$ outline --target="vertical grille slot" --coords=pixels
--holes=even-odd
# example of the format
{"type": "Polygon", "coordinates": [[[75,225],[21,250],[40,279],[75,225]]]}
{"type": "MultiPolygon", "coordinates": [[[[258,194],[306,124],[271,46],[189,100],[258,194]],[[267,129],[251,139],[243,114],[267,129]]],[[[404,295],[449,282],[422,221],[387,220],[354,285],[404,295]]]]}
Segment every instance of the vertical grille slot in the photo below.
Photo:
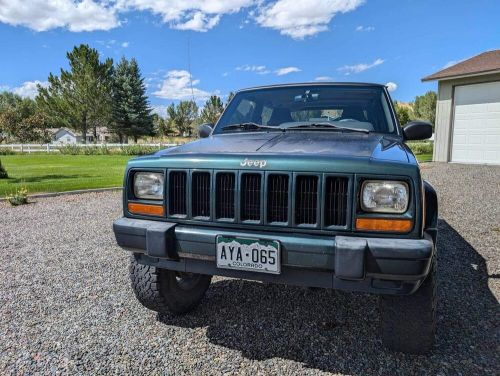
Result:
{"type": "Polygon", "coordinates": [[[284,223],[288,222],[288,208],[289,186],[289,175],[282,175],[274,174],[269,176],[267,187],[267,222],[280,222],[284,223]]]}
{"type": "Polygon", "coordinates": [[[186,215],[187,213],[186,205],[187,187],[187,173],[184,171],[171,171],[169,177],[169,195],[167,199],[167,205],[168,209],[170,215],[186,215]]]}
{"type": "Polygon", "coordinates": [[[244,221],[248,220],[259,221],[260,219],[261,195],[261,178],[262,178],[260,174],[250,174],[246,173],[241,175],[241,187],[240,191],[241,197],[241,220],[244,221]]]}
{"type": "Polygon", "coordinates": [[[327,177],[325,185],[325,203],[324,222],[325,226],[345,226],[347,223],[347,211],[348,179],[341,177],[327,177]]]}
{"type": "Polygon", "coordinates": [[[216,219],[234,219],[235,215],[235,173],[218,173],[216,176],[216,219]]]}
{"type": "Polygon", "coordinates": [[[313,225],[317,223],[317,211],[318,189],[318,176],[298,176],[296,179],[295,202],[295,222],[297,225],[304,224],[313,225]]]}
{"type": "Polygon", "coordinates": [[[211,175],[207,172],[193,172],[192,177],[191,189],[192,215],[194,217],[210,217],[210,197],[211,185],[210,181],[211,175]]]}

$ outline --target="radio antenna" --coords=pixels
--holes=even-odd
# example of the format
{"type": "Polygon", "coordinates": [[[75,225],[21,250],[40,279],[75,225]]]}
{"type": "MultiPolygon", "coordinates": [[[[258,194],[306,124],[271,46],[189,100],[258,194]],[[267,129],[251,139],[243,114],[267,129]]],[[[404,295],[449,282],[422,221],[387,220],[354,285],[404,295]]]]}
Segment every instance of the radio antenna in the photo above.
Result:
{"type": "Polygon", "coordinates": [[[190,43],[190,34],[188,30],[188,46],[187,44],[188,50],[188,69],[190,86],[192,99],[192,102],[195,102],[194,97],[194,93],[192,76],[191,69],[191,62],[190,43]]]}

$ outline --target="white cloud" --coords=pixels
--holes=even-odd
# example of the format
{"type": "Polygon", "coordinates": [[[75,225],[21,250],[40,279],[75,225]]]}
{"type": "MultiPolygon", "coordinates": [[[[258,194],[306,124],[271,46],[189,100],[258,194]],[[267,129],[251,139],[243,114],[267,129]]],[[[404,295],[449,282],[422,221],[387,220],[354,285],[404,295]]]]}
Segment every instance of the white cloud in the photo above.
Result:
{"type": "Polygon", "coordinates": [[[318,81],[331,81],[332,79],[332,77],[330,76],[318,76],[313,80],[318,81]]]}
{"type": "Polygon", "coordinates": [[[207,99],[211,94],[196,87],[199,83],[201,81],[197,79],[190,82],[190,75],[188,71],[184,70],[172,70],[167,72],[166,76],[163,82],[159,87],[159,89],[153,93],[155,96],[166,99],[177,100],[184,100],[189,99],[202,100],[207,99]]]}
{"type": "Polygon", "coordinates": [[[282,67],[284,68],[280,68],[274,71],[276,75],[281,76],[286,75],[292,73],[299,72],[302,70],[297,67],[282,67]]]}
{"type": "Polygon", "coordinates": [[[44,31],[61,27],[66,28],[74,32],[101,30],[108,30],[118,26],[120,23],[117,17],[115,9],[106,2],[102,1],[86,0],[79,1],[71,0],[31,0],[27,2],[23,0],[0,0],[0,22],[16,26],[21,25],[32,29],[36,31],[44,31]]]}
{"type": "Polygon", "coordinates": [[[396,83],[392,82],[388,82],[387,81],[386,86],[389,92],[392,92],[396,90],[398,86],[396,83]]]}
{"type": "Polygon", "coordinates": [[[128,48],[129,46],[129,42],[122,42],[121,45],[123,48],[128,48]]]}
{"type": "Polygon", "coordinates": [[[183,0],[170,0],[166,1],[154,0],[117,0],[116,8],[120,11],[136,10],[145,11],[149,11],[154,14],[159,15],[164,23],[169,23],[171,27],[182,30],[191,30],[204,32],[216,26],[223,15],[238,12],[243,8],[253,5],[254,0],[193,0],[189,1],[183,0]]]}
{"type": "Polygon", "coordinates": [[[206,31],[216,26],[222,15],[239,12],[243,8],[253,5],[255,0],[167,0],[163,1],[159,0],[32,0],[28,2],[24,0],[0,0],[0,22],[8,24],[25,26],[36,31],[45,31],[61,27],[75,32],[112,29],[120,25],[119,14],[131,11],[147,11],[160,16],[163,22],[168,24],[173,28],[184,30],[206,31]]]}
{"type": "Polygon", "coordinates": [[[244,64],[246,65],[239,66],[235,68],[238,71],[254,72],[258,74],[266,74],[270,73],[270,70],[264,65],[250,65],[244,64]]]}
{"type": "Polygon", "coordinates": [[[157,114],[161,117],[165,118],[167,115],[167,106],[163,105],[153,105],[151,106],[152,112],[157,114]]]}
{"type": "Polygon", "coordinates": [[[288,0],[279,0],[269,4],[259,6],[257,14],[255,18],[258,24],[264,27],[271,28],[280,31],[281,34],[289,36],[295,39],[301,39],[328,30],[328,25],[334,16],[338,13],[345,13],[354,10],[362,4],[365,0],[310,0],[306,1],[288,0]]]}
{"type": "Polygon", "coordinates": [[[33,98],[35,98],[38,93],[37,85],[41,85],[43,87],[49,86],[47,81],[40,81],[36,80],[34,81],[27,81],[25,82],[20,86],[12,89],[12,92],[22,97],[33,98]]]}
{"type": "Polygon", "coordinates": [[[384,63],[383,59],[378,58],[372,63],[363,63],[352,65],[345,65],[339,68],[338,69],[338,70],[346,75],[361,73],[362,72],[384,63]]]}
{"type": "Polygon", "coordinates": [[[375,30],[375,27],[371,26],[363,26],[361,25],[357,27],[356,28],[355,30],[359,32],[370,32],[375,30]]]}

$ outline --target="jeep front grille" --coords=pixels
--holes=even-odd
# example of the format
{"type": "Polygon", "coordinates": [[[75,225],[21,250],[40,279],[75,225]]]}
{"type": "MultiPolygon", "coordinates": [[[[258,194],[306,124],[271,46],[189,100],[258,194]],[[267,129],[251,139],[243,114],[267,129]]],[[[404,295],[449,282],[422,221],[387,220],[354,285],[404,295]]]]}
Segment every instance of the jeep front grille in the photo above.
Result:
{"type": "Polygon", "coordinates": [[[244,171],[180,170],[171,170],[168,175],[168,193],[167,200],[168,216],[184,219],[222,221],[246,224],[260,224],[285,227],[290,226],[305,227],[315,229],[348,229],[350,214],[350,176],[332,176],[328,174],[308,174],[280,172],[244,171]],[[188,206],[188,196],[191,202],[188,206]]]}
{"type": "Polygon", "coordinates": [[[236,181],[234,173],[220,172],[216,174],[216,196],[215,200],[216,210],[216,219],[234,219],[235,215],[235,190],[236,188],[235,183],[236,181]]]}
{"type": "Polygon", "coordinates": [[[298,176],[296,180],[295,207],[295,223],[298,225],[313,225],[317,223],[318,219],[317,213],[318,211],[318,176],[310,176],[304,175],[302,176],[298,176]]]}
{"type": "Polygon", "coordinates": [[[191,189],[192,215],[194,217],[210,217],[210,206],[211,174],[208,172],[198,172],[196,171],[192,173],[192,191],[191,189]]]}
{"type": "Polygon", "coordinates": [[[167,206],[169,215],[174,216],[183,216],[187,215],[187,204],[186,200],[187,194],[187,172],[183,171],[171,171],[169,175],[169,187],[168,204],[167,206]]]}
{"type": "Polygon", "coordinates": [[[240,215],[242,221],[259,221],[261,217],[261,179],[262,175],[251,173],[243,173],[241,176],[241,184],[240,195],[241,201],[240,206],[241,210],[240,215]]]}
{"type": "Polygon", "coordinates": [[[334,177],[330,176],[326,178],[325,189],[325,202],[324,225],[328,227],[331,226],[345,226],[347,219],[347,206],[348,184],[348,179],[343,177],[334,177]]]}
{"type": "Polygon", "coordinates": [[[270,223],[276,222],[280,223],[284,223],[288,222],[288,211],[289,207],[288,203],[289,195],[289,176],[280,174],[271,174],[268,179],[267,188],[267,221],[270,223]]]}

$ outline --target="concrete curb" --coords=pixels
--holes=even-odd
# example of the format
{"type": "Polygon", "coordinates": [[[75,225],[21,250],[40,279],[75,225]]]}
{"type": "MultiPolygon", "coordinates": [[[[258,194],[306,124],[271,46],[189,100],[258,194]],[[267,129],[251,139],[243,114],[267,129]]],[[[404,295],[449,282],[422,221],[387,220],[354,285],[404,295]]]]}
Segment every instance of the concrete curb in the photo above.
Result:
{"type": "MultiPolygon", "coordinates": [[[[89,193],[97,193],[102,192],[122,190],[124,188],[120,187],[109,187],[111,188],[106,188],[88,189],[68,191],[60,192],[42,193],[38,194],[28,195],[28,199],[43,198],[50,197],[54,197],[66,195],[73,195],[89,193]]],[[[0,202],[7,201],[7,199],[5,198],[0,198],[0,202]]]]}

